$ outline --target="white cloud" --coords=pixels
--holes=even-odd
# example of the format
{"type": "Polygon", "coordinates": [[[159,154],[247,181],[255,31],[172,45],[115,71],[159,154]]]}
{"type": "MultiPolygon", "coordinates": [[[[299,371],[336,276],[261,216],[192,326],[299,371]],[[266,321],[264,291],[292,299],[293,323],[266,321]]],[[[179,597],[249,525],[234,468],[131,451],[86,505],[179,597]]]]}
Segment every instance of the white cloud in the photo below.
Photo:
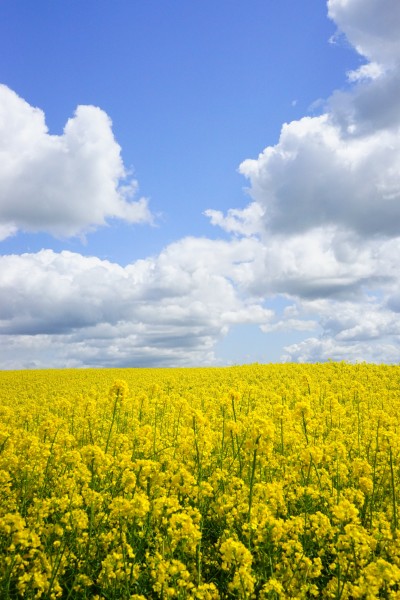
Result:
{"type": "Polygon", "coordinates": [[[315,227],[337,225],[354,230],[361,235],[381,234],[386,235],[400,235],[400,130],[397,125],[390,130],[379,130],[364,136],[343,132],[330,113],[318,117],[307,117],[283,126],[279,143],[273,147],[269,147],[256,159],[243,161],[239,170],[251,181],[251,197],[265,210],[265,226],[273,232],[292,233],[306,232],[315,227]]]}
{"type": "Polygon", "coordinates": [[[270,297],[277,294],[283,294],[302,299],[321,298],[340,298],[359,297],[365,287],[375,288],[391,281],[397,282],[397,267],[400,250],[400,238],[391,238],[386,240],[361,238],[335,227],[319,227],[303,233],[265,235],[262,240],[248,239],[247,253],[240,264],[236,265],[234,276],[235,281],[240,288],[258,298],[270,297]]]}
{"type": "Polygon", "coordinates": [[[329,15],[361,55],[369,61],[347,75],[352,86],[346,91],[335,91],[325,104],[325,112],[319,116],[307,117],[283,125],[278,143],[268,147],[255,159],[244,160],[239,171],[249,180],[252,203],[242,210],[229,211],[226,216],[218,212],[207,211],[212,223],[236,234],[259,239],[259,249],[243,273],[242,286],[260,298],[282,296],[291,304],[282,316],[260,326],[264,332],[314,330],[314,336],[286,347],[284,360],[315,361],[333,359],[384,361],[400,361],[400,327],[398,323],[400,278],[398,268],[400,253],[400,45],[400,3],[396,0],[328,0],[329,15]]]}
{"type": "Polygon", "coordinates": [[[363,343],[337,344],[333,339],[309,338],[305,341],[285,347],[285,353],[282,357],[283,362],[319,362],[331,360],[337,361],[379,363],[398,363],[399,359],[399,343],[398,339],[395,343],[363,343]]]}
{"type": "Polygon", "coordinates": [[[375,62],[370,62],[349,74],[354,84],[348,91],[334,92],[327,104],[327,111],[318,117],[306,117],[283,125],[278,143],[268,147],[255,159],[246,159],[240,166],[240,171],[250,182],[250,194],[254,202],[242,210],[230,210],[226,217],[215,211],[207,211],[213,223],[233,232],[244,235],[258,234],[263,228],[266,236],[307,234],[314,229],[335,227],[353,232],[359,236],[400,236],[400,105],[398,101],[400,90],[400,7],[398,0],[328,0],[329,14],[360,52],[375,62]]]}
{"type": "Polygon", "coordinates": [[[313,239],[308,236],[309,248],[301,247],[301,237],[291,238],[292,246],[284,249],[281,240],[274,238],[274,247],[249,237],[222,242],[189,237],[170,245],[157,257],[138,261],[125,267],[93,257],[86,257],[69,252],[56,253],[49,250],[18,256],[0,257],[0,332],[2,339],[0,358],[3,368],[54,366],[118,366],[147,365],[168,366],[213,364],[217,359],[214,353],[215,343],[235,324],[257,323],[266,335],[282,331],[313,332],[314,337],[286,348],[283,358],[287,360],[323,360],[329,358],[364,360],[378,360],[378,347],[386,351],[380,359],[391,361],[400,356],[400,328],[397,315],[399,278],[397,264],[400,246],[399,238],[370,245],[364,242],[363,257],[352,271],[355,249],[345,238],[333,245],[330,237],[324,240],[322,235],[313,239]],[[283,295],[289,303],[280,317],[264,307],[263,300],[283,295]],[[323,243],[328,254],[324,256],[323,243]]]}
{"type": "Polygon", "coordinates": [[[392,281],[388,281],[378,288],[375,295],[368,289],[355,300],[347,299],[321,298],[314,300],[297,300],[296,305],[297,313],[301,320],[306,322],[310,315],[317,316],[320,333],[318,337],[313,336],[298,343],[287,346],[282,358],[287,361],[315,361],[332,359],[339,360],[376,362],[399,362],[400,356],[400,324],[396,313],[387,301],[392,289],[398,289],[399,277],[394,277],[392,281]]]}
{"type": "Polygon", "coordinates": [[[227,332],[233,323],[267,323],[274,314],[249,297],[243,298],[234,283],[235,276],[240,273],[240,257],[252,251],[247,239],[234,243],[186,238],[168,247],[157,257],[139,261],[125,267],[95,258],[64,251],[59,254],[46,249],[38,253],[0,257],[0,334],[2,338],[0,361],[4,369],[31,366],[81,366],[196,365],[212,363],[215,359],[213,348],[217,340],[227,332]],[[222,270],[231,273],[229,278],[222,270]]]}
{"type": "Polygon", "coordinates": [[[251,236],[262,231],[262,220],[264,216],[264,211],[260,203],[254,202],[243,209],[229,209],[226,217],[221,211],[207,209],[204,214],[209,217],[212,225],[218,226],[227,232],[237,235],[251,236]]]}
{"type": "Polygon", "coordinates": [[[50,135],[46,126],[44,112],[31,106],[5,85],[0,85],[0,234],[3,239],[19,230],[38,232],[47,232],[55,236],[66,237],[78,235],[105,224],[109,218],[118,218],[130,223],[151,222],[151,215],[145,199],[133,200],[137,185],[136,181],[129,178],[121,158],[121,150],[114,138],[109,117],[99,108],[92,106],[78,106],[74,116],[67,121],[62,135],[50,135]]]}
{"type": "Polygon", "coordinates": [[[369,60],[378,62],[390,66],[399,62],[400,58],[400,5],[398,0],[328,0],[328,13],[358,52],[369,60]]]}
{"type": "Polygon", "coordinates": [[[18,230],[16,229],[18,228],[10,224],[6,225],[1,225],[0,223],[0,241],[2,241],[16,234],[18,230]]]}
{"type": "Polygon", "coordinates": [[[373,80],[379,78],[384,72],[382,66],[377,63],[372,62],[360,66],[358,69],[349,71],[347,73],[348,80],[351,82],[356,82],[364,80],[373,79],[373,80]]]}

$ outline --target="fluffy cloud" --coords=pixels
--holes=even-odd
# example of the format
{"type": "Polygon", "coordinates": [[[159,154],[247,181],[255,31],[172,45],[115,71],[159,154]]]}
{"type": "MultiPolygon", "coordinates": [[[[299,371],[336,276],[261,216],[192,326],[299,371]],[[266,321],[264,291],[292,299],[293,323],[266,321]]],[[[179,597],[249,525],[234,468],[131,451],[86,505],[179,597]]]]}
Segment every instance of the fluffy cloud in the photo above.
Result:
{"type": "Polygon", "coordinates": [[[306,232],[315,227],[336,225],[353,230],[361,235],[369,236],[373,234],[400,235],[400,129],[397,123],[389,130],[379,130],[362,136],[345,132],[334,120],[334,115],[325,114],[319,117],[307,117],[283,126],[279,143],[274,147],[268,147],[256,160],[245,160],[239,170],[250,180],[252,198],[264,208],[266,227],[275,232],[290,233],[306,232]]]}
{"type": "MultiPolygon", "coordinates": [[[[359,52],[370,59],[382,64],[368,63],[350,76],[355,84],[348,92],[335,92],[327,103],[328,112],[316,117],[306,117],[283,126],[278,144],[268,147],[255,159],[245,160],[240,166],[240,172],[250,180],[250,194],[259,208],[264,227],[271,234],[305,234],[317,227],[336,227],[354,232],[360,236],[400,236],[400,106],[398,100],[400,92],[400,6],[397,0],[329,0],[329,13],[359,52]]],[[[248,221],[248,215],[235,213],[236,220],[248,221]]]]}
{"type": "Polygon", "coordinates": [[[108,218],[118,218],[131,223],[150,222],[151,216],[145,199],[133,200],[137,185],[135,180],[129,178],[121,158],[120,148],[113,136],[110,119],[105,112],[95,106],[78,106],[74,116],[67,122],[62,135],[50,135],[46,126],[44,112],[31,106],[6,86],[0,84],[0,240],[20,230],[36,232],[45,231],[56,236],[65,237],[78,235],[106,223],[108,218]]]}
{"type": "Polygon", "coordinates": [[[300,343],[287,346],[281,360],[288,362],[321,362],[331,360],[337,361],[379,363],[393,364],[399,362],[399,347],[398,340],[394,343],[363,343],[357,342],[349,344],[337,344],[334,339],[318,338],[308,338],[300,343]]]}
{"type": "Polygon", "coordinates": [[[262,297],[282,296],[296,308],[295,315],[284,314],[275,321],[261,326],[264,332],[314,329],[317,322],[320,335],[286,347],[284,356],[286,360],[316,361],[329,359],[366,360],[394,362],[400,360],[400,330],[397,317],[400,305],[398,264],[400,253],[400,106],[398,100],[400,92],[400,4],[395,0],[328,0],[329,15],[356,49],[368,62],[348,75],[350,84],[348,91],[335,91],[326,103],[326,111],[319,116],[307,117],[283,125],[278,143],[268,147],[255,159],[244,160],[239,171],[249,180],[252,203],[242,210],[231,210],[225,215],[216,211],[206,211],[212,223],[234,234],[259,239],[260,247],[257,257],[249,267],[242,282],[252,294],[262,297]]]}
{"type": "Polygon", "coordinates": [[[215,361],[213,350],[216,341],[235,323],[266,323],[273,317],[272,312],[250,297],[242,298],[233,281],[239,276],[243,257],[254,255],[253,242],[244,239],[233,243],[187,238],[167,247],[158,257],[139,261],[125,267],[95,258],[64,251],[60,253],[44,250],[38,253],[0,257],[0,331],[3,341],[0,352],[1,363],[5,368],[52,366],[100,366],[181,365],[208,364],[215,361]]]}
{"type": "Polygon", "coordinates": [[[311,337],[299,343],[290,345],[285,348],[284,360],[297,361],[343,360],[392,363],[399,361],[400,327],[397,317],[385,304],[379,297],[366,297],[357,302],[344,301],[340,302],[323,299],[302,305],[302,311],[318,314],[322,331],[321,337],[311,337]]]}
{"type": "Polygon", "coordinates": [[[400,58],[400,41],[399,37],[400,25],[400,6],[398,0],[328,0],[328,13],[358,52],[369,60],[379,62],[386,65],[391,66],[399,62],[400,58]]]}
{"type": "Polygon", "coordinates": [[[261,233],[263,228],[262,225],[262,220],[264,216],[264,211],[261,205],[257,202],[253,202],[243,209],[229,209],[225,217],[221,211],[210,209],[206,210],[204,214],[209,217],[212,225],[217,226],[223,229],[227,232],[237,235],[251,236],[257,233],[261,233]]]}
{"type": "Polygon", "coordinates": [[[65,251],[60,253],[44,250],[36,254],[0,257],[0,333],[2,340],[0,359],[5,368],[54,366],[179,366],[216,364],[215,344],[233,325],[249,323],[258,324],[266,335],[283,331],[312,332],[313,336],[300,343],[286,347],[282,358],[286,360],[324,360],[329,358],[394,362],[399,356],[400,328],[397,315],[399,278],[396,260],[400,249],[400,239],[389,239],[375,246],[365,245],[363,258],[351,268],[356,248],[348,247],[345,239],[340,240],[343,249],[335,255],[331,248],[332,240],[321,237],[308,240],[310,245],[307,249],[301,247],[301,237],[290,241],[295,245],[284,250],[277,239],[268,249],[262,241],[246,237],[228,241],[187,238],[166,247],[159,256],[138,261],[125,267],[110,262],[65,251]],[[288,305],[281,315],[265,308],[264,299],[282,297],[288,305]]]}

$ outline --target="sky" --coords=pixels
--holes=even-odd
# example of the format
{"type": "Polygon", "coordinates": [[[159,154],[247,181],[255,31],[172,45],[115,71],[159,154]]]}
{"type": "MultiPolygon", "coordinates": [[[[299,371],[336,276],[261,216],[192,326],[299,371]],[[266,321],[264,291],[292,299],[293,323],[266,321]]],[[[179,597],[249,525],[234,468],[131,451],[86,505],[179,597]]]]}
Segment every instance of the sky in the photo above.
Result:
{"type": "Polygon", "coordinates": [[[398,363],[400,358],[400,44],[400,3],[396,0],[190,0],[37,0],[5,0],[0,3],[0,369],[100,367],[183,367],[279,362],[318,362],[334,360],[398,363]]]}

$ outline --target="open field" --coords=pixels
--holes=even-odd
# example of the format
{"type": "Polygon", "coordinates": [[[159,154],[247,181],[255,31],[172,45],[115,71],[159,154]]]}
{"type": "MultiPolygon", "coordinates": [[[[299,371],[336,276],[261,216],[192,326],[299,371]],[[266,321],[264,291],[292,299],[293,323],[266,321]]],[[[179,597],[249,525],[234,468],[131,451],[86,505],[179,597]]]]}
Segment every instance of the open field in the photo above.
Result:
{"type": "Polygon", "coordinates": [[[315,365],[255,365],[229,368],[32,371],[0,373],[0,598],[126,599],[309,598],[400,598],[400,520],[399,493],[400,467],[400,367],[328,363],[315,365]]]}

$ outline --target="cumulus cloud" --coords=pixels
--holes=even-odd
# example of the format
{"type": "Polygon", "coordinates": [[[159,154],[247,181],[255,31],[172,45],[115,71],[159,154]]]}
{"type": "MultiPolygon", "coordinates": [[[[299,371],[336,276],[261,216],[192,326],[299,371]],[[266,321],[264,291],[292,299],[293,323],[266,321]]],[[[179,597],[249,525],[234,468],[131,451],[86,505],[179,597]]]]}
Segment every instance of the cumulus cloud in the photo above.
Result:
{"type": "Polygon", "coordinates": [[[359,52],[370,60],[348,76],[354,84],[348,91],[335,91],[327,101],[327,111],[317,117],[306,117],[283,125],[278,143],[267,147],[257,158],[244,160],[238,169],[250,182],[249,192],[254,202],[244,209],[229,210],[226,216],[216,211],[206,211],[212,223],[234,233],[245,235],[259,234],[263,229],[267,236],[308,234],[315,228],[336,228],[353,232],[358,236],[400,236],[400,106],[398,99],[400,92],[400,43],[398,33],[400,29],[400,4],[395,0],[328,0],[329,14],[359,52]]]}
{"type": "Polygon", "coordinates": [[[0,258],[0,361],[5,368],[54,366],[182,366],[216,364],[215,344],[233,325],[249,323],[258,324],[266,335],[282,331],[312,333],[313,337],[285,348],[282,358],[286,360],[310,360],[341,359],[393,361],[399,348],[400,332],[397,315],[399,278],[396,260],[400,247],[400,239],[389,239],[383,244],[365,248],[366,256],[351,270],[354,248],[345,245],[338,259],[330,250],[330,241],[321,237],[302,249],[300,237],[278,265],[279,252],[283,247],[274,239],[275,246],[267,248],[263,241],[245,237],[228,241],[186,238],[168,246],[156,257],[140,260],[125,267],[94,257],[84,257],[75,253],[44,250],[36,254],[4,256],[0,258]],[[265,298],[282,297],[289,304],[281,315],[265,307],[265,298]],[[321,250],[325,241],[330,263],[321,250]],[[346,260],[348,268],[341,271],[346,260]],[[375,296],[370,289],[379,290],[375,296]],[[320,260],[313,264],[313,256],[320,260]]]}
{"type": "Polygon", "coordinates": [[[134,200],[138,182],[128,176],[121,157],[121,150],[114,137],[110,119],[104,111],[94,106],[78,106],[73,117],[67,121],[62,135],[51,135],[46,126],[44,112],[31,106],[5,85],[0,86],[0,240],[20,230],[35,232],[47,232],[55,236],[66,237],[79,235],[104,224],[111,218],[117,218],[131,223],[150,222],[152,218],[145,199],[134,200]]]}
{"type": "Polygon", "coordinates": [[[385,304],[380,298],[365,297],[357,302],[344,301],[340,302],[323,299],[302,305],[302,309],[305,313],[310,311],[319,315],[319,324],[323,333],[318,337],[312,337],[286,347],[284,356],[285,360],[305,362],[331,359],[337,360],[377,362],[385,362],[390,363],[399,362],[400,325],[396,316],[385,304]]]}
{"type": "Polygon", "coordinates": [[[319,338],[308,338],[302,342],[295,344],[286,347],[282,359],[285,362],[321,362],[331,360],[337,361],[379,363],[393,364],[399,362],[399,347],[398,340],[394,343],[360,343],[342,344],[338,345],[333,339],[319,338]]]}
{"type": "Polygon", "coordinates": [[[371,80],[379,78],[384,72],[382,66],[374,62],[363,64],[358,69],[348,71],[347,74],[348,80],[351,82],[356,82],[366,80],[371,80]]]}
{"type": "Polygon", "coordinates": [[[227,232],[237,235],[251,236],[262,231],[262,219],[264,216],[264,211],[261,205],[257,202],[253,202],[243,209],[229,209],[226,216],[220,211],[210,209],[206,210],[204,214],[209,217],[212,225],[218,226],[227,232]]]}
{"type": "MultiPolygon", "coordinates": [[[[350,230],[361,236],[400,236],[400,106],[398,99],[400,92],[400,4],[395,0],[328,0],[329,14],[359,52],[371,61],[349,76],[355,85],[347,91],[336,91],[327,102],[327,112],[317,117],[307,117],[283,125],[279,141],[275,146],[269,146],[255,159],[247,159],[240,166],[240,171],[250,182],[250,194],[259,208],[264,227],[269,233],[293,234],[306,233],[317,227],[337,227],[350,230]]],[[[240,211],[235,214],[235,220],[245,222],[248,216],[240,211]]],[[[227,224],[228,216],[218,220],[227,224]]],[[[253,229],[259,228],[259,224],[253,222],[253,229]]]]}
{"type": "Polygon", "coordinates": [[[391,66],[399,62],[400,56],[400,41],[399,37],[400,23],[400,6],[398,0],[328,0],[328,14],[338,26],[358,52],[370,61],[376,61],[385,65],[391,66]]]}
{"type": "Polygon", "coordinates": [[[275,232],[290,233],[306,232],[315,227],[336,225],[353,230],[361,235],[400,235],[400,138],[398,125],[389,130],[379,130],[364,136],[345,134],[329,113],[318,117],[307,117],[283,126],[279,143],[274,147],[267,148],[258,158],[244,161],[240,167],[240,172],[250,180],[252,198],[264,208],[266,227],[275,232]]]}
{"type": "Polygon", "coordinates": [[[400,5],[397,0],[328,0],[328,14],[366,62],[348,74],[349,89],[334,92],[326,102],[323,114],[284,124],[277,144],[264,149],[257,158],[244,160],[238,169],[248,180],[252,202],[242,210],[231,210],[225,215],[215,211],[206,211],[212,223],[227,231],[259,240],[260,248],[257,257],[247,269],[243,283],[251,293],[265,297],[283,296],[296,307],[297,312],[261,326],[264,332],[312,329],[318,322],[319,335],[287,347],[284,356],[286,360],[325,360],[329,358],[357,360],[391,361],[400,359],[400,332],[396,317],[400,307],[398,264],[400,253],[400,59],[400,5]]]}
{"type": "Polygon", "coordinates": [[[187,238],[169,246],[157,257],[138,261],[125,267],[93,257],[86,257],[66,251],[60,253],[44,250],[36,254],[13,255],[0,257],[0,331],[3,341],[0,359],[3,367],[12,368],[27,366],[125,366],[154,365],[158,366],[208,364],[215,361],[213,350],[216,341],[227,332],[230,326],[237,323],[267,323],[274,314],[250,297],[243,298],[233,280],[239,276],[243,256],[251,255],[254,250],[246,239],[233,243],[187,238]]]}

